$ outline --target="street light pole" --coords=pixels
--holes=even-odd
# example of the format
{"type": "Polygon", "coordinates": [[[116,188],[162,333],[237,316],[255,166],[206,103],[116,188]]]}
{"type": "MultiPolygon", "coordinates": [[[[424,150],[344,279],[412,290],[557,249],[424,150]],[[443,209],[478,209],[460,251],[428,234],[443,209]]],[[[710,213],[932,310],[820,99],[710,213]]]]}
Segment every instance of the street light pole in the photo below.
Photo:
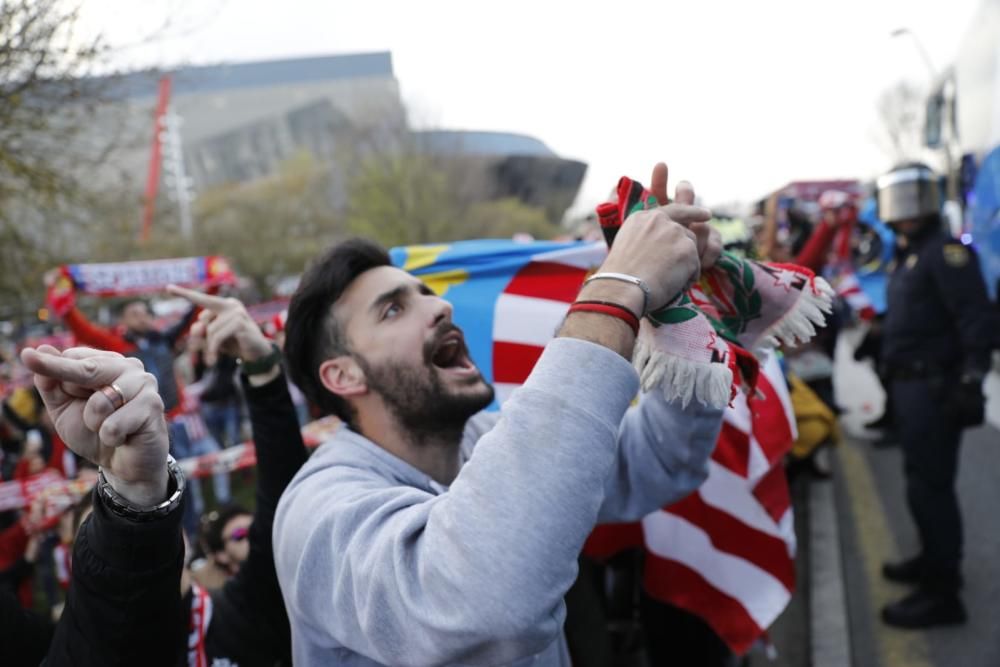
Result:
{"type": "Polygon", "coordinates": [[[917,36],[909,28],[901,27],[891,32],[891,37],[910,36],[912,40],[927,68],[933,84],[936,80],[938,75],[937,70],[923,44],[917,36]]]}

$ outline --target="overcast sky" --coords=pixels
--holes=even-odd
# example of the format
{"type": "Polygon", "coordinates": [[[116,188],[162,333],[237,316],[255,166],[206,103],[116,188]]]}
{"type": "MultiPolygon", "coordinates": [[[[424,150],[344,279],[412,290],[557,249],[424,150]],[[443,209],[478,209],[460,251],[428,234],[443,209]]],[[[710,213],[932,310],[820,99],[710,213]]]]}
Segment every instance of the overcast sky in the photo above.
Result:
{"type": "Polygon", "coordinates": [[[979,3],[986,0],[756,0],[663,0],[647,2],[412,0],[87,0],[83,5],[84,29],[102,32],[112,45],[132,45],[173,17],[171,25],[154,42],[120,52],[119,64],[138,66],[211,63],[382,50],[391,50],[397,80],[418,125],[522,132],[538,137],[561,155],[589,163],[589,171],[577,207],[586,208],[603,198],[622,173],[646,180],[652,163],[663,158],[671,167],[671,180],[689,178],[707,203],[754,199],[792,179],[870,177],[890,164],[871,136],[876,130],[875,101],[880,91],[901,78],[925,87],[931,76],[913,40],[888,36],[903,25],[917,34],[937,69],[950,63],[979,3]]]}

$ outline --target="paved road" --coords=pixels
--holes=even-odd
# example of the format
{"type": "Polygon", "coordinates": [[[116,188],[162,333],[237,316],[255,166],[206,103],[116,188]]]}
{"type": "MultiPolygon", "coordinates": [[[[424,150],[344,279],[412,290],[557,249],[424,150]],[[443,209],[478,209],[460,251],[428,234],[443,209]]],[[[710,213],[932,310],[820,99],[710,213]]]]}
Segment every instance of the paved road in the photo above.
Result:
{"type": "Polygon", "coordinates": [[[905,506],[901,455],[899,449],[877,449],[857,436],[861,423],[879,414],[883,397],[871,370],[849,359],[851,336],[847,336],[837,358],[838,401],[848,410],[844,420],[849,437],[835,455],[836,473],[834,487],[842,547],[842,559],[854,666],[861,667],[927,666],[988,667],[1000,665],[1000,429],[1000,377],[995,374],[988,383],[990,424],[966,432],[963,440],[959,478],[959,492],[966,532],[965,597],[971,622],[964,627],[915,632],[889,629],[880,622],[878,611],[882,605],[907,593],[907,588],[883,581],[879,572],[883,559],[914,554],[918,547],[917,536],[905,506]]]}
{"type": "Polygon", "coordinates": [[[878,612],[883,605],[906,594],[908,588],[884,581],[879,573],[884,560],[915,553],[919,543],[904,501],[901,452],[897,449],[875,449],[864,435],[862,424],[880,415],[885,397],[871,368],[853,361],[851,354],[861,332],[856,331],[843,335],[836,364],[837,401],[844,410],[845,442],[833,453],[834,481],[798,481],[792,487],[800,549],[797,558],[798,588],[789,607],[769,631],[778,655],[772,661],[758,651],[749,661],[752,667],[965,667],[1000,667],[1000,373],[994,372],[987,381],[987,425],[966,432],[963,440],[959,478],[959,491],[966,531],[965,598],[971,621],[964,627],[921,631],[900,631],[883,626],[878,612]],[[814,537],[824,534],[840,545],[835,554],[818,549],[814,537]],[[825,519],[836,524],[833,529],[820,523],[825,519]]]}

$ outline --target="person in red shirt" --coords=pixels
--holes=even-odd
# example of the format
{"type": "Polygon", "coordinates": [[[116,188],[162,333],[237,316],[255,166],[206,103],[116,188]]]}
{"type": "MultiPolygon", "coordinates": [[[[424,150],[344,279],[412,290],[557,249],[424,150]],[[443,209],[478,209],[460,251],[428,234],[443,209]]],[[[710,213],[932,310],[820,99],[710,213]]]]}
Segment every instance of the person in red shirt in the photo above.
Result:
{"type": "Polygon", "coordinates": [[[174,359],[179,352],[178,345],[197,315],[197,308],[190,308],[179,322],[164,330],[158,330],[148,304],[143,299],[133,299],[121,304],[119,312],[120,332],[94,325],[74,306],[63,315],[64,322],[81,344],[138,358],[143,362],[145,369],[156,377],[167,414],[171,416],[178,411],[181,401],[181,392],[173,368],[174,359]]]}
{"type": "Polygon", "coordinates": [[[34,568],[39,556],[41,532],[44,527],[44,505],[40,499],[33,502],[29,510],[24,512],[16,522],[0,532],[0,588],[15,594],[24,608],[31,608],[33,604],[33,594],[34,568]]]}
{"type": "Polygon", "coordinates": [[[799,248],[789,248],[779,242],[777,217],[778,213],[778,195],[773,195],[767,202],[765,209],[765,218],[758,253],[764,260],[791,263],[807,267],[816,273],[820,273],[827,263],[832,245],[839,231],[857,220],[857,209],[848,193],[837,191],[826,191],[820,198],[819,203],[823,216],[810,230],[808,221],[796,208],[790,209],[789,216],[800,235],[799,241],[793,245],[799,248]],[[805,236],[805,242],[801,241],[801,236],[805,236]]]}

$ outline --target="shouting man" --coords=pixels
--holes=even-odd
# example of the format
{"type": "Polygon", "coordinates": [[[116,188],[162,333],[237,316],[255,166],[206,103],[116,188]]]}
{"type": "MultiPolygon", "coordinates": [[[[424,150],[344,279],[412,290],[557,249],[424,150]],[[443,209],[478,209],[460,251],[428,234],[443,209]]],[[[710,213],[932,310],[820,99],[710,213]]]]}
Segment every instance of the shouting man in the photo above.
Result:
{"type": "MultiPolygon", "coordinates": [[[[633,521],[689,493],[703,481],[721,422],[720,410],[667,403],[659,391],[644,395],[636,408],[628,409],[639,387],[630,360],[640,317],[667,304],[718,257],[720,245],[706,225],[711,213],[694,205],[691,187],[678,187],[677,203],[632,215],[623,225],[599,273],[585,285],[556,338],[548,345],[528,381],[506,401],[502,414],[483,413],[495,395],[469,357],[462,332],[452,323],[452,307],[412,275],[392,266],[385,250],[367,241],[350,240],[332,249],[307,272],[288,309],[286,355],[292,378],[314,403],[347,423],[298,473],[279,503],[274,533],[276,567],[291,622],[295,665],[570,665],[562,629],[565,613],[563,598],[576,576],[577,555],[596,522],[633,521]]],[[[658,164],[652,188],[666,204],[666,167],[658,164]]]]}

